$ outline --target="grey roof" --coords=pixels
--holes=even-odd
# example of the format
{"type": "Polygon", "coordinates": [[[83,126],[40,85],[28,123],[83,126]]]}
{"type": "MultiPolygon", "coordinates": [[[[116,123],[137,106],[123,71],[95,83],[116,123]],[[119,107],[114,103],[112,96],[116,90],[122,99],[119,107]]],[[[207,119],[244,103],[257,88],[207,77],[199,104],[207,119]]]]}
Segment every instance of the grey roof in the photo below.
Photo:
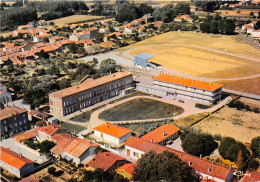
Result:
{"type": "Polygon", "coordinates": [[[149,59],[155,56],[142,52],[144,53],[141,53],[135,56],[140,58],[143,59],[149,59]]]}

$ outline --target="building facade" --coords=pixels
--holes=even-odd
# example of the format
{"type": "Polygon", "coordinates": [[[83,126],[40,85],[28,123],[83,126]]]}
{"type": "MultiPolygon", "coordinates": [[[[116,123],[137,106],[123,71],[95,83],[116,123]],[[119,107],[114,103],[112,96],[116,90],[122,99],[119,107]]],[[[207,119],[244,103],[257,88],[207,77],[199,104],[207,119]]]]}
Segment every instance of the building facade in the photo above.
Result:
{"type": "Polygon", "coordinates": [[[33,126],[30,126],[28,119],[28,111],[25,109],[14,106],[12,107],[6,108],[0,111],[1,130],[1,139],[6,138],[8,138],[20,132],[25,131],[31,128],[33,126]]]}
{"type": "Polygon", "coordinates": [[[151,85],[141,83],[137,84],[137,90],[150,93],[155,95],[164,96],[186,100],[189,100],[194,102],[203,104],[207,105],[214,104],[220,101],[221,99],[222,89],[223,85],[210,82],[208,82],[197,80],[190,79],[183,77],[175,76],[167,74],[160,74],[162,75],[155,76],[152,81],[151,85]]]}
{"type": "Polygon", "coordinates": [[[113,97],[117,96],[121,94],[123,95],[127,92],[129,88],[133,86],[133,78],[132,74],[125,72],[118,72],[100,78],[94,79],[88,79],[76,86],[71,87],[49,94],[49,101],[51,114],[58,118],[65,116],[69,114],[90,106],[113,97]]]}

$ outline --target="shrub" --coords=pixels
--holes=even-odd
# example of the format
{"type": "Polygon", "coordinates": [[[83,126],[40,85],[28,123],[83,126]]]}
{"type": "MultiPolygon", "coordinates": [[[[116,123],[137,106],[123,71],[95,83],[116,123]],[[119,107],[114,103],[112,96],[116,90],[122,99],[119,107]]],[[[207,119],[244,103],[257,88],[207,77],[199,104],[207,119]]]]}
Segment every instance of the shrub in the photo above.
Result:
{"type": "Polygon", "coordinates": [[[48,169],[48,173],[52,175],[54,175],[56,171],[56,168],[54,167],[49,167],[48,169]]]}

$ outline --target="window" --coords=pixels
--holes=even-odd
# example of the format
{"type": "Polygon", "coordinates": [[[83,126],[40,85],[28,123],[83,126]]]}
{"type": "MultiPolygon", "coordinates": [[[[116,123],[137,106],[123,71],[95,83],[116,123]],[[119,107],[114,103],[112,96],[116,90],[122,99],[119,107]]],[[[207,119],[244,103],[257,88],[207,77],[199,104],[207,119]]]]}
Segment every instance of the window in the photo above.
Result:
{"type": "Polygon", "coordinates": [[[23,114],[23,117],[25,117],[25,114],[23,114]]]}
{"type": "Polygon", "coordinates": [[[24,119],[24,125],[26,123],[26,119],[24,119]]]}
{"type": "Polygon", "coordinates": [[[16,117],[15,115],[14,118],[15,122],[17,118],[16,117]]]}
{"type": "Polygon", "coordinates": [[[15,127],[17,127],[17,123],[15,123],[15,127]]]}
{"type": "Polygon", "coordinates": [[[4,124],[6,124],[6,120],[4,120],[4,124]]]}

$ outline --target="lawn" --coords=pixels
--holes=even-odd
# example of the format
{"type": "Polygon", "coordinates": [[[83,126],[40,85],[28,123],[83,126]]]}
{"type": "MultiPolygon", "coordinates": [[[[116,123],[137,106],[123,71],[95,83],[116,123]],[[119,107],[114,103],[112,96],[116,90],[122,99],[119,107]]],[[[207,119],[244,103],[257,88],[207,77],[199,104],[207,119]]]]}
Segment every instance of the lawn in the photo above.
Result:
{"type": "Polygon", "coordinates": [[[252,138],[259,136],[260,130],[260,121],[259,114],[251,112],[243,111],[236,110],[235,108],[230,108],[227,106],[203,120],[193,126],[196,129],[200,129],[204,132],[207,132],[213,134],[211,135],[219,134],[223,137],[224,136],[228,136],[233,137],[238,140],[242,142],[248,142],[250,143],[252,138]]]}
{"type": "Polygon", "coordinates": [[[86,129],[86,127],[75,124],[68,123],[64,122],[62,122],[61,126],[67,129],[68,131],[72,132],[76,131],[76,133],[81,131],[85,129],[86,129]]]}
{"type": "Polygon", "coordinates": [[[57,19],[56,19],[49,21],[48,20],[48,24],[50,22],[54,22],[56,26],[57,25],[59,27],[67,26],[69,23],[73,23],[75,22],[89,20],[94,19],[101,18],[104,16],[100,16],[84,15],[74,15],[65,17],[57,19]]]}
{"type": "Polygon", "coordinates": [[[208,116],[208,113],[198,113],[200,114],[195,114],[191,115],[178,119],[174,120],[174,122],[176,125],[184,127],[191,126],[207,116],[208,116]]]}
{"type": "Polygon", "coordinates": [[[166,118],[173,117],[175,112],[179,114],[184,111],[183,110],[182,108],[177,106],[165,103],[151,99],[143,98],[137,98],[139,99],[134,99],[116,106],[110,109],[106,110],[99,115],[99,118],[108,121],[117,121],[138,120],[153,119],[166,118]]]}

